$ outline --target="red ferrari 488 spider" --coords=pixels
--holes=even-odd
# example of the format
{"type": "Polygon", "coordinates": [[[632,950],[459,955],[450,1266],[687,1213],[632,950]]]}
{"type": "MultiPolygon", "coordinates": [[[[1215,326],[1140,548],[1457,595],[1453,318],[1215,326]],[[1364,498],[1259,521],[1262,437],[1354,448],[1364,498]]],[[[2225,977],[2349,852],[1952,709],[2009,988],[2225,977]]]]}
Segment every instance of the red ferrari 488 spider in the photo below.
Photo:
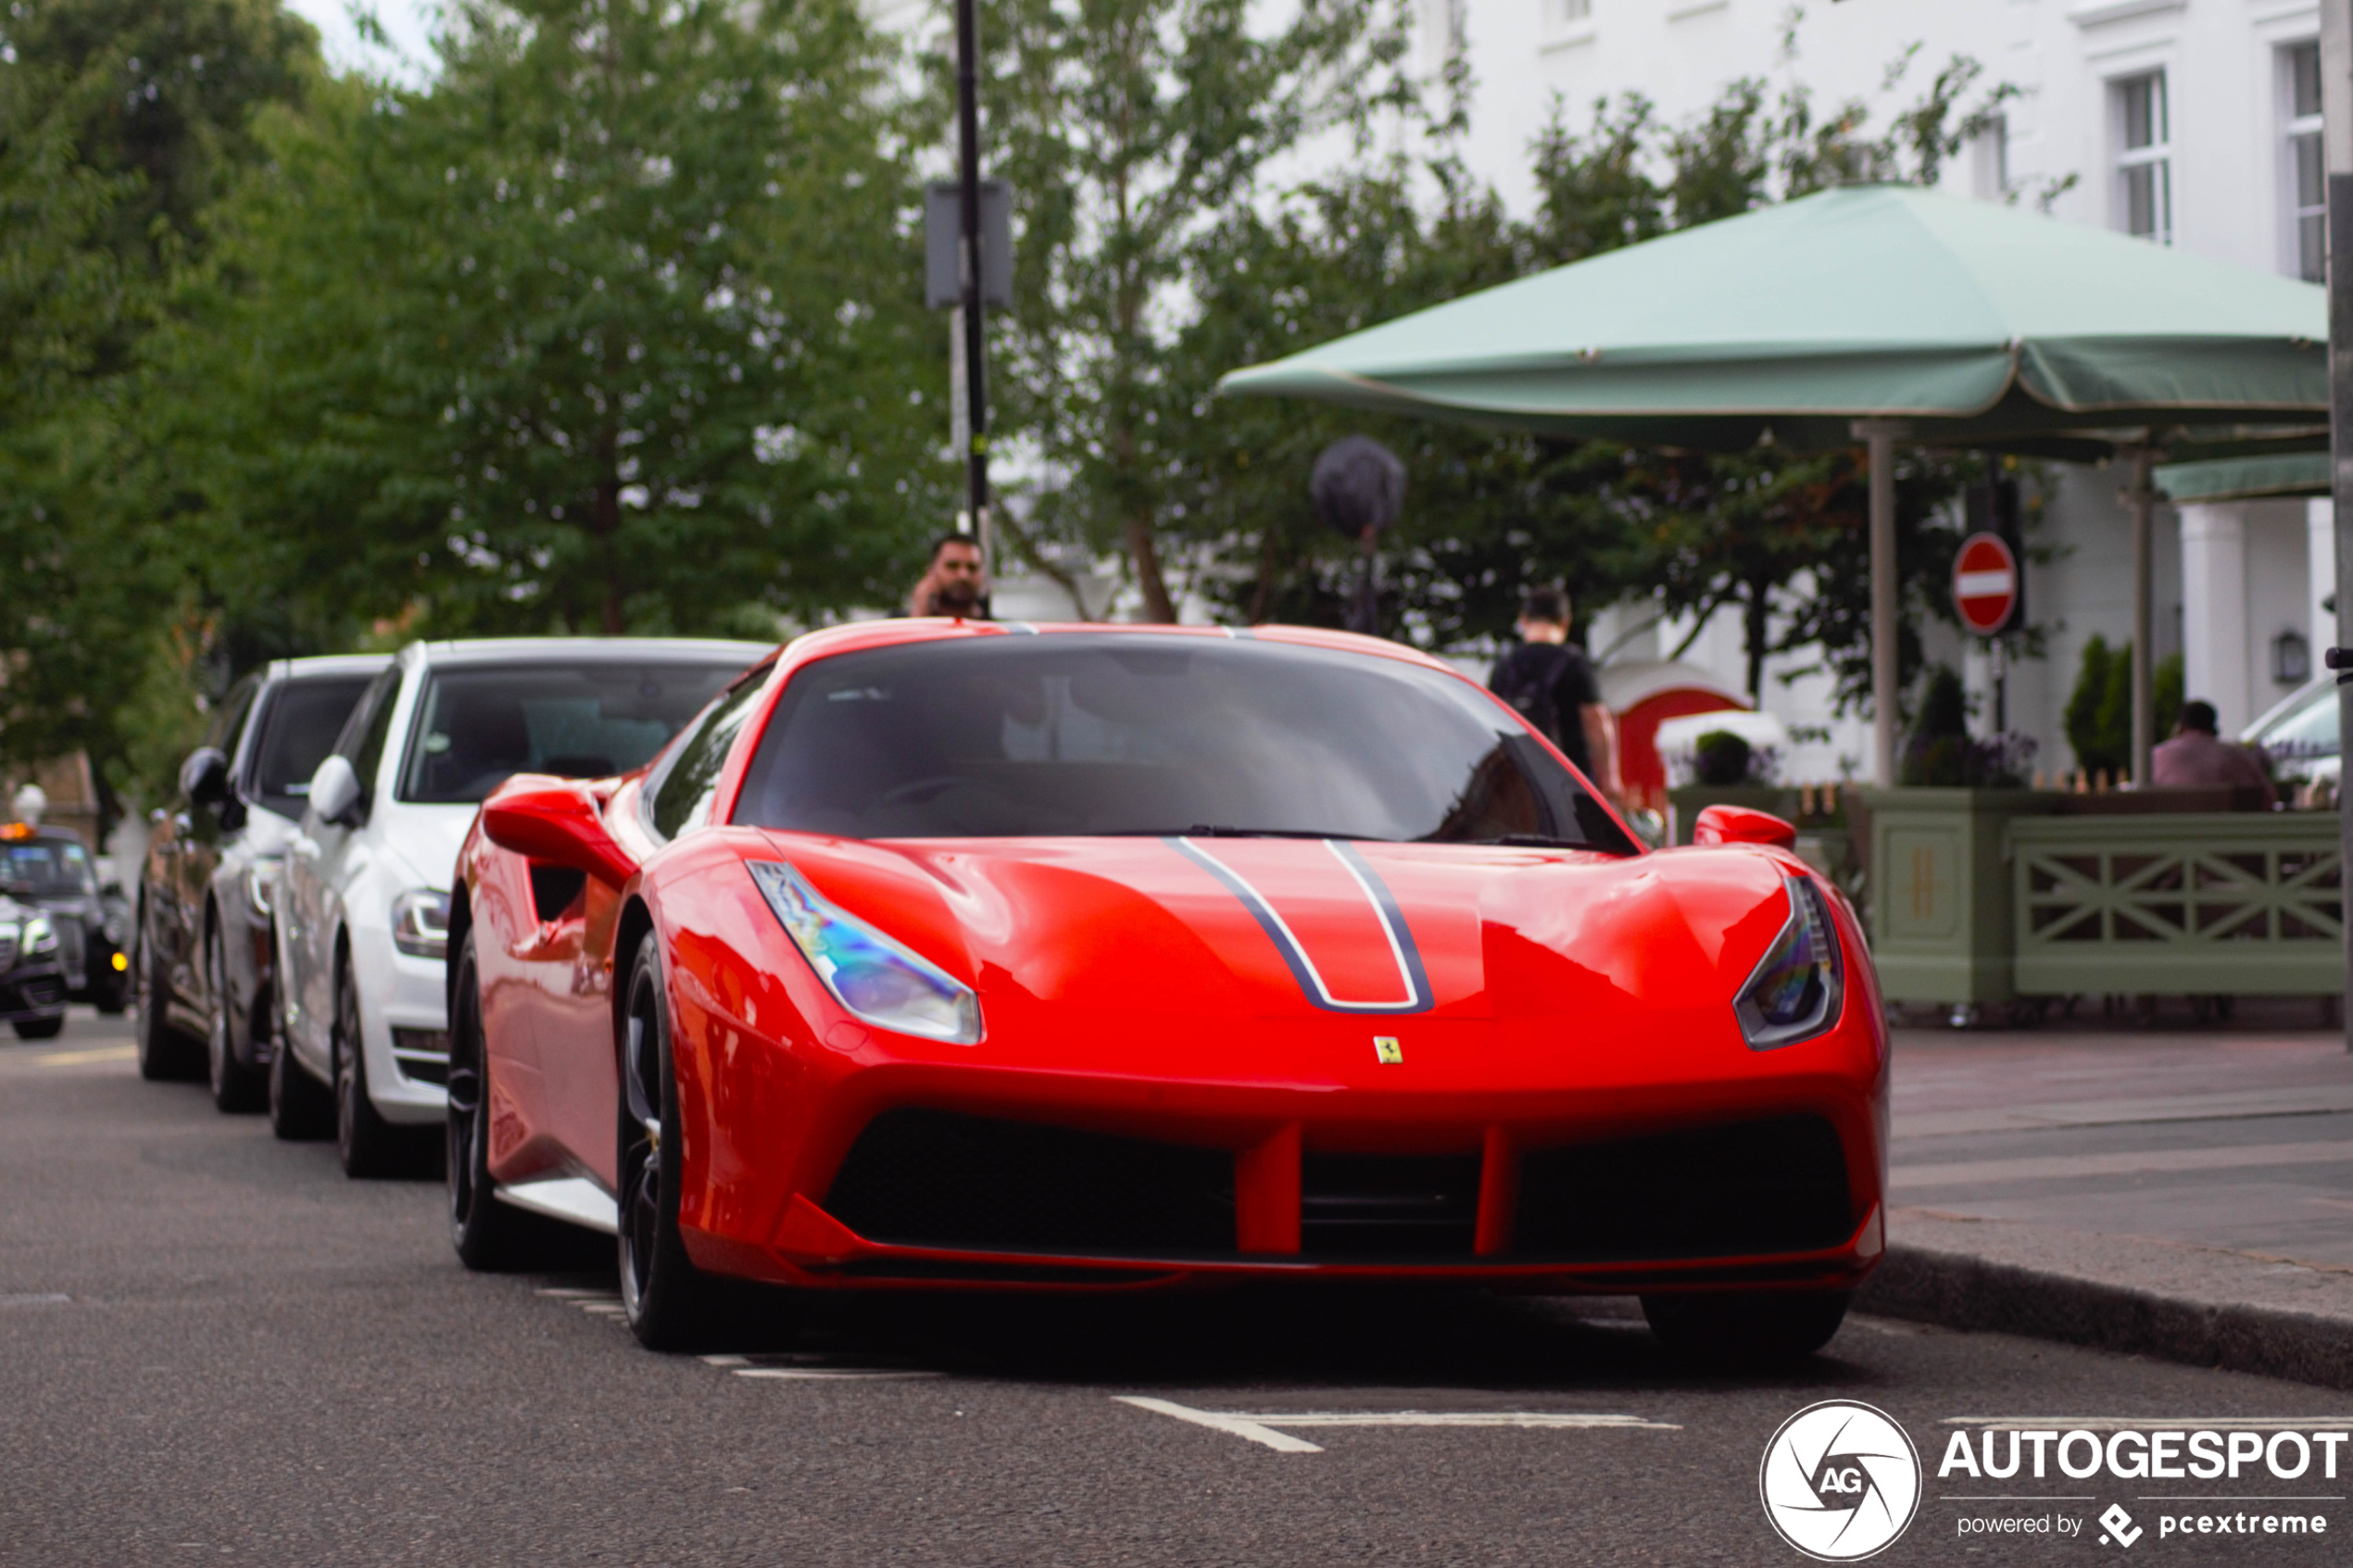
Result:
{"type": "Polygon", "coordinates": [[[1256,1278],[1409,1278],[1556,1293],[1636,1293],[1668,1342],[1802,1353],[1825,1342],[1881,1249],[1887,1058],[1882,1012],[1853,911],[1790,851],[1787,823],[1719,808],[1693,847],[1646,852],[1558,753],[1477,684],[1408,648],[1340,633],[893,621],[808,634],[740,678],[643,771],[597,784],[518,776],[485,802],[461,853],[451,917],[450,1188],[456,1247],[472,1267],[514,1266],[550,1219],[616,1232],[628,1321],[648,1345],[688,1342],[730,1279],[821,1288],[1132,1288],[1256,1278]]]}

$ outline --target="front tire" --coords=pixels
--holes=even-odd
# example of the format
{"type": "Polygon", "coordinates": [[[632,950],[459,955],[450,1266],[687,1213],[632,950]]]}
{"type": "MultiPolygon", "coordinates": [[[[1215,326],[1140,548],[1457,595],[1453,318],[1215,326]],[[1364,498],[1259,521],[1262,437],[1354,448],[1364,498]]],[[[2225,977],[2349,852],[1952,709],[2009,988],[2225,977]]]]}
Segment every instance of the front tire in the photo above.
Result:
{"type": "Polygon", "coordinates": [[[264,1071],[238,1060],[233,1047],[225,960],[218,930],[208,932],[206,946],[208,983],[211,998],[211,1022],[207,1042],[208,1082],[216,1108],[225,1114],[247,1113],[263,1109],[268,1100],[268,1085],[264,1071]]]}
{"type": "Polygon", "coordinates": [[[140,1076],[147,1081],[181,1081],[197,1079],[204,1072],[204,1044],[172,1025],[168,1019],[169,983],[162,972],[161,956],[143,933],[139,946],[140,960],[133,966],[140,979],[134,1041],[140,1076]]]}
{"type": "Polygon", "coordinates": [[[405,1148],[396,1130],[386,1123],[375,1107],[369,1091],[356,981],[347,959],[338,965],[331,1052],[337,1150],[346,1175],[355,1179],[371,1179],[400,1173],[405,1148]]]}
{"type": "Polygon", "coordinates": [[[447,1085],[446,1165],[452,1245],[464,1267],[478,1272],[516,1272],[561,1258],[575,1241],[594,1239],[583,1232],[497,1201],[487,1167],[489,1070],[481,1010],[479,975],[473,932],[469,928],[455,957],[450,998],[450,1057],[447,1085]]]}
{"type": "Polygon", "coordinates": [[[1852,1297],[1848,1291],[1794,1290],[1787,1291],[1743,1291],[1642,1296],[1641,1304],[1654,1334],[1671,1352],[1697,1361],[1721,1365],[1759,1365],[1800,1360],[1820,1350],[1839,1330],[1852,1297]]]}
{"type": "Polygon", "coordinates": [[[290,1042],[282,1036],[268,1072],[268,1107],[271,1130],[280,1141],[318,1141],[330,1135],[334,1131],[334,1108],[331,1092],[296,1061],[290,1042]]]}
{"type": "Polygon", "coordinates": [[[724,1284],[697,1269],[686,1250],[677,1223],[683,1173],[683,1150],[667,999],[656,937],[650,933],[642,940],[632,966],[623,1016],[618,1127],[620,1184],[618,1262],[625,1320],[643,1346],[657,1350],[696,1349],[706,1341],[721,1320],[724,1284]]]}

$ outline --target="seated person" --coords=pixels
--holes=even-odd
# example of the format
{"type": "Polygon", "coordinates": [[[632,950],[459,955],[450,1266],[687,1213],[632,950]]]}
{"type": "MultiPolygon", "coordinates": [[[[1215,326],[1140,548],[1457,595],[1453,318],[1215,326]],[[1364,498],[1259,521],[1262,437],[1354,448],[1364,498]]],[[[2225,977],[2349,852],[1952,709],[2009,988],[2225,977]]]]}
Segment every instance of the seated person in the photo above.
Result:
{"type": "Polygon", "coordinates": [[[2158,788],[2232,786],[2260,789],[2266,808],[2277,803],[2277,796],[2259,759],[2249,747],[2219,740],[2214,706],[2200,699],[2183,704],[2175,735],[2155,747],[2152,759],[2152,784],[2158,788]]]}

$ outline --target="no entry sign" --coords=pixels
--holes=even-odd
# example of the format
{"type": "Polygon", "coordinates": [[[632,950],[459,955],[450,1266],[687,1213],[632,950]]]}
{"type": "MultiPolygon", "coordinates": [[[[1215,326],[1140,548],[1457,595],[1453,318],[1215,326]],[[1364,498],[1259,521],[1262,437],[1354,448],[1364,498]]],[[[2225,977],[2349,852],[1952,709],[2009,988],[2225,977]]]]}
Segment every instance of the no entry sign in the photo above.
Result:
{"type": "Polygon", "coordinates": [[[1996,533],[1980,533],[1966,538],[1956,557],[1953,577],[1953,596],[1957,611],[1969,630],[1989,637],[2004,630],[2013,618],[2019,603],[2020,581],[2018,558],[2009,545],[1996,533]]]}

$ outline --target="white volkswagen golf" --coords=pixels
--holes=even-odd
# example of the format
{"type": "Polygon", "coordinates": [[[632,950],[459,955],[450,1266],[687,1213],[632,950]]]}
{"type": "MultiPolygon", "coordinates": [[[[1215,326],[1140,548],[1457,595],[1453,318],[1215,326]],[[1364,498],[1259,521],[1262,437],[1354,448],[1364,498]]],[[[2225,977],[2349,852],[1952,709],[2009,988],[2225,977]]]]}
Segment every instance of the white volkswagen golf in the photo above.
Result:
{"type": "Polygon", "coordinates": [[[312,779],[302,823],[284,859],[278,919],[285,1048],[275,1053],[269,1085],[272,1128],[285,1139],[336,1135],[344,1169],[353,1176],[380,1174],[418,1160],[445,1124],[447,1057],[445,979],[448,897],[457,853],[480,800],[516,771],[601,778],[640,767],[741,670],[771,650],[768,645],[698,639],[580,638],[411,643],[367,690],[312,779]]]}

